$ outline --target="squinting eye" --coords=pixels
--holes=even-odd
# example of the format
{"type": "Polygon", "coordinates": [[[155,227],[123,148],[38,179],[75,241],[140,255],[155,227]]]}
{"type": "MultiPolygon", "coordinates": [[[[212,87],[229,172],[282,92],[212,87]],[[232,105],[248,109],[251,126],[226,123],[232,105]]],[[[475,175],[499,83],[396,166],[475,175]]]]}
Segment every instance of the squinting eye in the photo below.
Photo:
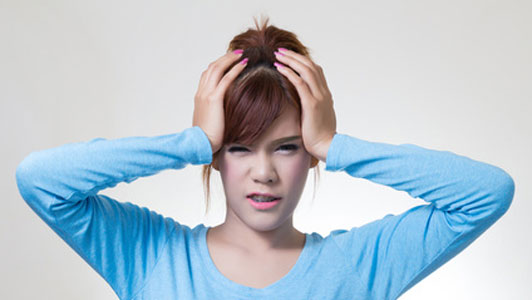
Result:
{"type": "MultiPolygon", "coordinates": [[[[299,149],[300,148],[296,145],[292,144],[287,144],[289,145],[283,145],[278,148],[279,149],[287,151],[295,151],[299,149]]],[[[234,146],[236,147],[231,147],[228,151],[232,153],[233,152],[245,152],[249,151],[249,150],[243,147],[238,147],[234,146]]]]}
{"type": "Polygon", "coordinates": [[[295,151],[299,148],[298,146],[293,144],[288,144],[290,145],[283,145],[279,147],[281,149],[282,148],[286,150],[291,150],[295,151]]]}
{"type": "Polygon", "coordinates": [[[247,151],[247,149],[242,147],[232,147],[227,151],[232,152],[242,152],[242,150],[245,151],[247,151]]]}

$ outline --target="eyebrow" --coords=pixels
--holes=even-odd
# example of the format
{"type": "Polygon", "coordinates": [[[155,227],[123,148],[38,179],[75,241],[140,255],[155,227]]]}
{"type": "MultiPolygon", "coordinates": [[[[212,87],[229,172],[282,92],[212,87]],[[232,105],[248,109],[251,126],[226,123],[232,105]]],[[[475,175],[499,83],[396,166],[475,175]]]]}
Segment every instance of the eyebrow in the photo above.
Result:
{"type": "MultiPolygon", "coordinates": [[[[281,138],[276,140],[271,143],[274,145],[275,145],[290,141],[298,139],[302,138],[301,137],[300,135],[296,136],[290,136],[281,138]]],[[[239,143],[234,143],[232,144],[239,145],[243,145],[239,143]]],[[[252,144],[251,146],[253,146],[252,144]]]]}
{"type": "Polygon", "coordinates": [[[278,144],[301,138],[301,136],[288,136],[290,137],[285,137],[274,141],[273,144],[278,144]]]}

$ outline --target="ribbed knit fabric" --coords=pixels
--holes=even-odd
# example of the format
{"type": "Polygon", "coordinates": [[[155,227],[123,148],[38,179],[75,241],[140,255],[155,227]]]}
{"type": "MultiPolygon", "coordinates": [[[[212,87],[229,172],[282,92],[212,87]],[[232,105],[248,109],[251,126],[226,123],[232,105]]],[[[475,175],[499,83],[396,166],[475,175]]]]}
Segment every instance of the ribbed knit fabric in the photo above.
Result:
{"type": "Polygon", "coordinates": [[[446,151],[431,150],[410,144],[396,145],[366,141],[344,134],[335,135],[328,151],[325,170],[333,172],[342,171],[356,178],[361,178],[402,191],[428,202],[396,215],[391,214],[359,227],[335,230],[325,237],[317,233],[306,233],[306,242],[298,260],[289,273],[275,283],[261,289],[244,286],[230,280],[217,270],[209,254],[206,242],[207,227],[202,224],[192,228],[147,208],[105,196],[101,191],[122,182],[131,182],[140,177],[153,175],[165,169],[182,169],[188,164],[198,165],[211,163],[212,151],[208,138],[200,127],[191,127],[177,133],[151,137],[130,137],[111,140],[100,138],[30,153],[17,167],[16,178],[20,193],[31,209],[108,282],[120,299],[291,299],[377,299],[395,299],[472,243],[508,210],[514,196],[514,181],[506,172],[497,167],[446,151]]]}

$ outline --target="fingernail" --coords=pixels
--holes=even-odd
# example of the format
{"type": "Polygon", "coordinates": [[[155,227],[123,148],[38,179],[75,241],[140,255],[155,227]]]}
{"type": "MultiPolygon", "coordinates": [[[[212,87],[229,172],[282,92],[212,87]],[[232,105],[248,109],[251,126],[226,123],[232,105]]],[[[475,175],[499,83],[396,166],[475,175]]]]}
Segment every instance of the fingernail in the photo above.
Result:
{"type": "Polygon", "coordinates": [[[282,52],[286,53],[288,50],[284,48],[278,48],[279,51],[282,52]]]}
{"type": "Polygon", "coordinates": [[[274,64],[276,67],[283,68],[283,67],[280,63],[274,62],[274,64]]]}
{"type": "Polygon", "coordinates": [[[243,50],[241,49],[236,49],[238,50],[234,50],[233,53],[236,54],[242,54],[243,52],[243,50]]]}
{"type": "Polygon", "coordinates": [[[274,54],[277,55],[285,56],[286,55],[280,52],[275,51],[274,54]]]}
{"type": "Polygon", "coordinates": [[[241,64],[243,65],[247,63],[248,62],[248,58],[243,59],[240,63],[241,64]]]}

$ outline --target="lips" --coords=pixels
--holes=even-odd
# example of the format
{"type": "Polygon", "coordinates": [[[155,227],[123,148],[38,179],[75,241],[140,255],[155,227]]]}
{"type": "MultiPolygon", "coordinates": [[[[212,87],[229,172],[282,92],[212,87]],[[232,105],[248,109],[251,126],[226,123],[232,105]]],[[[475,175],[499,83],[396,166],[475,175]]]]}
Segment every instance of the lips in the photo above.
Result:
{"type": "Polygon", "coordinates": [[[267,193],[262,193],[256,192],[252,193],[246,196],[250,198],[254,196],[260,196],[269,197],[277,199],[281,199],[281,197],[276,196],[272,194],[267,193]]]}

